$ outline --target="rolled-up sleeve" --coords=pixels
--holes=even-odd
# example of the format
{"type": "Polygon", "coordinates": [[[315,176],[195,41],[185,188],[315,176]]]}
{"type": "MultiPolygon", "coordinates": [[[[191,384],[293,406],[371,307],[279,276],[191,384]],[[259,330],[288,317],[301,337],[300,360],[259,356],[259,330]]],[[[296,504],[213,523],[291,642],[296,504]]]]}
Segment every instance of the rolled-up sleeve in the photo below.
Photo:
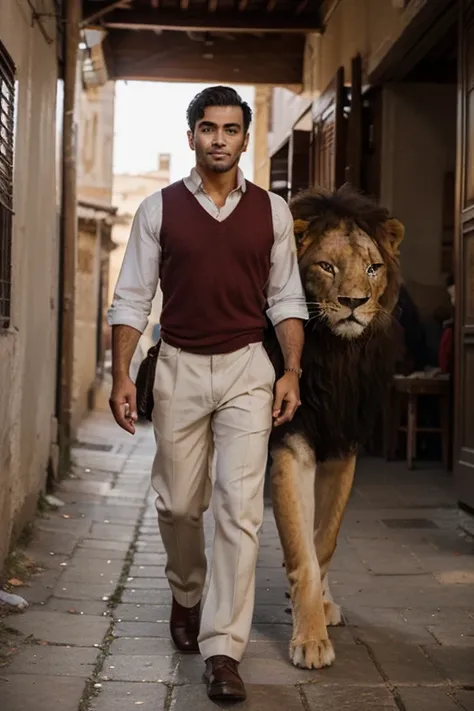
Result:
{"type": "Polygon", "coordinates": [[[160,193],[156,193],[141,203],[133,220],[130,235],[115,290],[112,304],[108,312],[108,322],[111,326],[118,325],[128,325],[143,333],[147,325],[153,299],[156,293],[159,277],[160,247],[159,236],[161,225],[162,202],[160,193]]]}
{"type": "Polygon", "coordinates": [[[286,319],[293,318],[307,320],[309,315],[298,266],[294,233],[293,219],[287,203],[279,196],[273,193],[269,193],[271,203],[274,228],[274,243],[271,256],[271,265],[267,293],[267,315],[274,326],[286,319]]]}

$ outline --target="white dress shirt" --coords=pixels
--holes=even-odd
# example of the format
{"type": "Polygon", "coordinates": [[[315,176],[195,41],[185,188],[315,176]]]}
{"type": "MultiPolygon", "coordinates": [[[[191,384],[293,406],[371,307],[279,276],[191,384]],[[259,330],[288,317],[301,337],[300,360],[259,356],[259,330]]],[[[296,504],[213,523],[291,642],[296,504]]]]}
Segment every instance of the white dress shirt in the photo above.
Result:
{"type": "MultiPolygon", "coordinates": [[[[141,203],[133,220],[130,236],[115,291],[112,305],[108,312],[108,324],[113,325],[128,325],[143,333],[147,325],[152,303],[158,285],[161,248],[160,243],[163,204],[161,191],[157,191],[141,203]]],[[[308,312],[298,267],[292,216],[287,203],[279,196],[269,191],[274,233],[274,242],[271,253],[271,264],[266,296],[268,306],[267,315],[274,326],[288,318],[308,319],[308,312]]],[[[219,209],[203,188],[202,178],[195,168],[184,180],[185,185],[204,209],[218,221],[224,221],[237,206],[247,187],[242,171],[238,171],[238,185],[228,196],[224,205],[219,209]]]]}

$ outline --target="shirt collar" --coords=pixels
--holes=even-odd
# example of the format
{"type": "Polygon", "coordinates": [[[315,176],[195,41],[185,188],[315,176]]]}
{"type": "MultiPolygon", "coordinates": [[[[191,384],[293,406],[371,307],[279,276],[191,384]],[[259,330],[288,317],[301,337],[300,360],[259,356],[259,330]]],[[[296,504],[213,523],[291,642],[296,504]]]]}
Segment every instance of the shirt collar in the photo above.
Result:
{"type": "MultiPolygon", "coordinates": [[[[189,176],[185,178],[185,182],[189,190],[194,194],[203,191],[203,182],[201,177],[198,171],[193,167],[189,176]]],[[[237,177],[237,186],[232,192],[240,191],[245,194],[247,188],[245,178],[243,172],[239,167],[237,177]]]]}

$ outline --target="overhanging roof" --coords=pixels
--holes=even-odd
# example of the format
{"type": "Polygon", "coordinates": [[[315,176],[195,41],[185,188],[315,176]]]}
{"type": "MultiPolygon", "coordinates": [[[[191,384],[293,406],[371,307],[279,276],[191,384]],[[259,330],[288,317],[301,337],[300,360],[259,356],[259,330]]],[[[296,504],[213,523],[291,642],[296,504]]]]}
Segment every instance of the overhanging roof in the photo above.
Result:
{"type": "Polygon", "coordinates": [[[320,31],[320,0],[83,0],[84,27],[101,28],[107,33],[104,42],[104,53],[110,78],[170,81],[191,81],[286,85],[300,84],[302,80],[305,34],[320,31]]]}

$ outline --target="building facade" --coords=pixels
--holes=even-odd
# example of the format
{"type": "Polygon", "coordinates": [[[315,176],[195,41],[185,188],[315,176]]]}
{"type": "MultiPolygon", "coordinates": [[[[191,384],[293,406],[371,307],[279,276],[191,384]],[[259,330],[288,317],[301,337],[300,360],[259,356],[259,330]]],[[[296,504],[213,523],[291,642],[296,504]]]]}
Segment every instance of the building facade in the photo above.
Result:
{"type": "MultiPolygon", "coordinates": [[[[141,202],[151,194],[167,186],[170,181],[170,167],[171,155],[159,153],[155,170],[139,174],[115,174],[113,180],[113,202],[117,207],[117,217],[113,228],[112,237],[114,248],[110,258],[109,283],[108,304],[112,303],[114,290],[122,264],[130,233],[133,218],[136,213],[141,202]]],[[[160,320],[162,301],[162,295],[159,286],[153,302],[148,325],[141,339],[140,347],[137,354],[137,359],[148,348],[152,345],[152,338],[153,328],[160,320]]],[[[109,327],[108,342],[110,348],[110,329],[109,327]]]]}
{"type": "Polygon", "coordinates": [[[3,415],[0,425],[0,565],[7,553],[10,541],[35,511],[38,495],[45,483],[48,469],[54,465],[56,433],[56,365],[59,263],[58,194],[56,188],[56,118],[58,93],[58,44],[56,19],[57,5],[53,0],[43,0],[44,16],[32,21],[31,10],[26,3],[9,0],[0,2],[0,94],[2,98],[0,144],[0,401],[3,415]]]}
{"type": "Polygon", "coordinates": [[[85,414],[94,407],[97,392],[101,390],[104,367],[107,334],[106,313],[108,304],[110,256],[113,252],[112,231],[116,209],[113,205],[113,143],[114,127],[115,83],[106,81],[106,73],[102,74],[99,48],[94,51],[95,63],[87,56],[82,58],[82,72],[84,87],[79,96],[78,157],[77,191],[78,205],[77,263],[75,289],[74,349],[71,428],[73,436],[85,414]]]}
{"type": "Polygon", "coordinates": [[[402,278],[423,320],[436,329],[435,319],[448,307],[447,280],[454,273],[456,285],[456,363],[454,373],[454,469],[460,502],[474,508],[474,378],[474,306],[473,217],[471,209],[474,199],[472,160],[473,115],[472,111],[474,12],[473,0],[329,0],[322,5],[323,32],[306,37],[303,84],[297,92],[276,88],[272,93],[270,108],[269,161],[269,187],[288,198],[309,185],[319,185],[332,190],[347,182],[378,199],[405,224],[406,236],[401,248],[402,278]]]}

